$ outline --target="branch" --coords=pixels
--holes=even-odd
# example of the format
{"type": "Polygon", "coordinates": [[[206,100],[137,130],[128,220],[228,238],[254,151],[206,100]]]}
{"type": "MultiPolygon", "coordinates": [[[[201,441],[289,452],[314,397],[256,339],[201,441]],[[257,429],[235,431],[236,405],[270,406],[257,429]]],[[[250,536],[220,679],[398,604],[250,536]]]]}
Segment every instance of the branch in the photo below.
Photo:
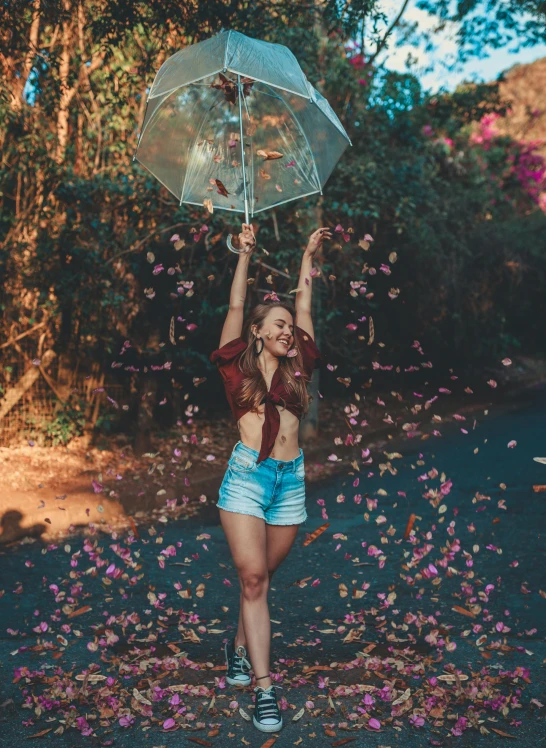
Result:
{"type": "Polygon", "coordinates": [[[398,24],[407,7],[409,3],[409,0],[405,0],[403,5],[398,15],[388,29],[383,38],[378,44],[376,50],[367,62],[367,64],[372,64],[384,47],[388,38],[394,29],[398,24]]]}
{"type": "Polygon", "coordinates": [[[163,229],[156,229],[150,233],[145,237],[130,248],[119,253],[115,255],[104,263],[107,265],[116,260],[120,257],[129,253],[136,251],[147,241],[154,235],[157,233],[163,233],[174,229],[186,225],[186,223],[178,223],[163,229]]]}
{"type": "Polygon", "coordinates": [[[11,345],[22,338],[30,334],[36,330],[42,327],[47,323],[42,322],[29,329],[15,337],[0,345],[0,349],[7,347],[11,345]]]}

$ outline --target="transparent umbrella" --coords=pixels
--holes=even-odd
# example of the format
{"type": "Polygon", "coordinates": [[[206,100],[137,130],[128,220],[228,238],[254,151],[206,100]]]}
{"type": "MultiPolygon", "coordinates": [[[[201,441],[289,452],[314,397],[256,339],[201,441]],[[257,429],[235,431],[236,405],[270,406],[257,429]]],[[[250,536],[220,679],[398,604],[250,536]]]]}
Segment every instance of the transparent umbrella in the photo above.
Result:
{"type": "MultiPolygon", "coordinates": [[[[204,206],[211,212],[218,209],[244,213],[246,223],[256,214],[296,199],[320,193],[340,157],[351,142],[341,123],[326,99],[310,84],[294,56],[287,47],[254,39],[236,31],[224,30],[213,37],[184,49],[169,57],[158,71],[148,96],[144,120],[134,158],[153,175],[182,203],[204,206]]],[[[228,247],[235,252],[229,236],[228,247]]]]}

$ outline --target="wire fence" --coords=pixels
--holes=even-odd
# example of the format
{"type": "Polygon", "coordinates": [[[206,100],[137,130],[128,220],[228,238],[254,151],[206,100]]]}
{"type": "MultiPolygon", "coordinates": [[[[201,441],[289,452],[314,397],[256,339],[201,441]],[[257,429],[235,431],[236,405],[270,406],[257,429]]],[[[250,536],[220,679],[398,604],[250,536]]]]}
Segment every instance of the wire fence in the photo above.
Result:
{"type": "Polygon", "coordinates": [[[108,380],[97,364],[93,364],[90,371],[81,371],[78,364],[74,369],[69,368],[62,358],[54,358],[46,368],[32,362],[23,354],[12,353],[0,368],[0,447],[8,447],[30,442],[39,445],[53,445],[69,442],[72,438],[91,432],[107,414],[109,419],[116,418],[116,412],[110,403],[120,401],[124,395],[124,386],[108,380]]]}

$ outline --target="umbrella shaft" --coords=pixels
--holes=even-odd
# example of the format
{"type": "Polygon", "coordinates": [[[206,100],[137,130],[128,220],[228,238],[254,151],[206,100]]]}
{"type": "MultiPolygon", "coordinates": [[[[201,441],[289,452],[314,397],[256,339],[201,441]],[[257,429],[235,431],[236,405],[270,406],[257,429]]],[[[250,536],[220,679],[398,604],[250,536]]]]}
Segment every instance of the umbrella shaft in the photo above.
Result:
{"type": "Polygon", "coordinates": [[[237,74],[238,95],[240,126],[240,139],[242,163],[243,185],[244,196],[245,218],[245,223],[249,223],[248,199],[247,192],[247,187],[245,169],[245,156],[244,151],[243,128],[243,119],[242,104],[243,88],[240,79],[240,74],[237,74]]]}

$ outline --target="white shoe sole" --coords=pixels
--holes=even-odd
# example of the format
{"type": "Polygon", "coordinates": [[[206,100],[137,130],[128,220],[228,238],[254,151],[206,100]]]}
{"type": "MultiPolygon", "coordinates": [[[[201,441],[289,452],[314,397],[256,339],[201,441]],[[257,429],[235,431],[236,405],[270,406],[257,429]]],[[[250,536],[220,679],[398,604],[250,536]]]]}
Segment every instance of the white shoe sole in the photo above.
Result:
{"type": "Polygon", "coordinates": [[[281,730],[283,726],[283,722],[282,720],[276,725],[262,724],[256,720],[253,715],[253,723],[256,728],[261,731],[267,733],[271,732],[275,732],[281,730]]]}
{"type": "Polygon", "coordinates": [[[230,685],[239,686],[246,686],[250,685],[252,679],[249,675],[246,679],[234,679],[227,676],[226,675],[226,680],[230,685]]]}

